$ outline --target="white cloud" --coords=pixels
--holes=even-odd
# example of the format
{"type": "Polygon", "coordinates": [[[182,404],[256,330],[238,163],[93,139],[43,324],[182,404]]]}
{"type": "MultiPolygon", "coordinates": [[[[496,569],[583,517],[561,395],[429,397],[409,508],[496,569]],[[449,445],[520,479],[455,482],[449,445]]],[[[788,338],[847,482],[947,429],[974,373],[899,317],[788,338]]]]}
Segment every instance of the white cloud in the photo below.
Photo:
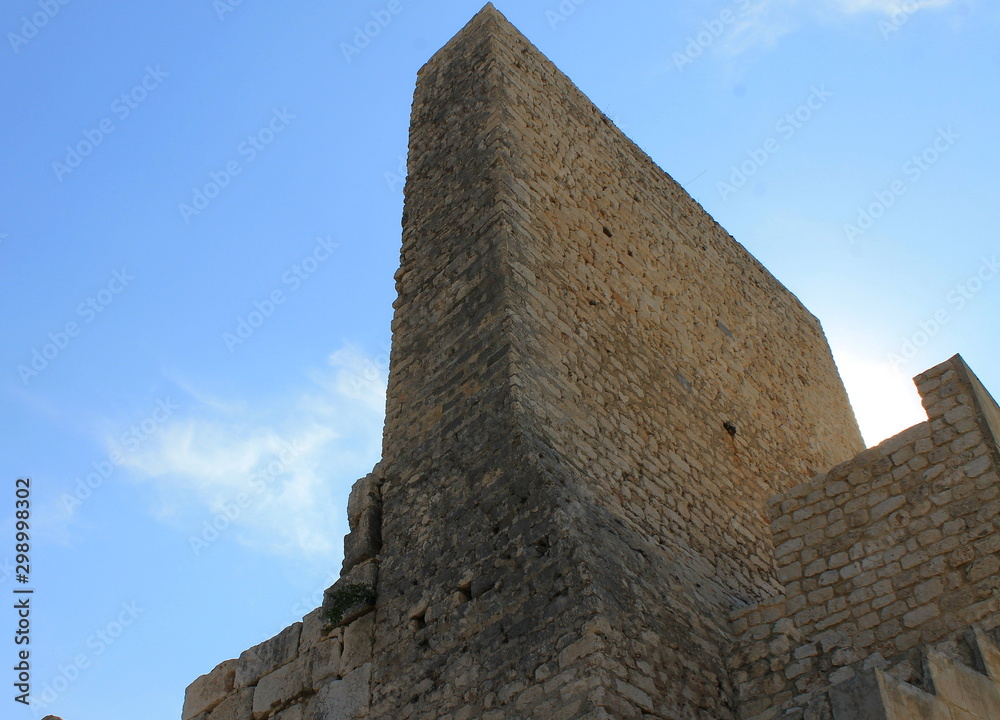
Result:
{"type": "MultiPolygon", "coordinates": [[[[214,528],[260,550],[291,554],[338,555],[346,528],[345,499],[351,484],[378,460],[385,403],[385,367],[353,348],[344,348],[330,355],[327,367],[308,373],[312,384],[297,396],[255,407],[253,400],[226,402],[186,388],[194,406],[170,419],[136,450],[125,455],[125,465],[135,478],[150,482],[159,492],[158,517],[189,536],[214,543],[214,528]]],[[[112,437],[108,438],[108,448],[116,446],[112,437]]]]}
{"type": "Polygon", "coordinates": [[[737,19],[725,39],[723,47],[730,56],[740,55],[750,50],[772,47],[783,37],[796,31],[805,20],[809,19],[805,11],[809,11],[815,19],[820,19],[824,9],[832,10],[834,14],[852,16],[864,14],[875,14],[892,17],[902,13],[908,16],[923,10],[944,7],[952,4],[955,0],[828,0],[824,3],[801,3],[797,0],[735,0],[737,19]]]}
{"type": "Polygon", "coordinates": [[[797,30],[799,25],[798,18],[788,9],[796,4],[798,0],[756,0],[742,5],[742,10],[737,14],[738,18],[732,29],[726,38],[724,48],[729,55],[734,56],[755,48],[766,48],[774,46],[780,38],[797,30]]]}
{"type": "Polygon", "coordinates": [[[854,14],[866,12],[872,12],[890,15],[900,12],[911,14],[920,10],[945,6],[951,4],[954,0],[828,0],[837,9],[848,14],[854,14]]]}

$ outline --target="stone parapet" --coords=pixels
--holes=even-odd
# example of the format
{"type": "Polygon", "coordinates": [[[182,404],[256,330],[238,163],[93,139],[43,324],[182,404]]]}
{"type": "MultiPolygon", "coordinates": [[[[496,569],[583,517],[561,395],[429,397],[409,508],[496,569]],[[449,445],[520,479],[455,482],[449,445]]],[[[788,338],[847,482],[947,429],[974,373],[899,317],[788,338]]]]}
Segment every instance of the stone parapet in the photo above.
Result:
{"type": "Polygon", "coordinates": [[[742,718],[759,720],[806,708],[830,687],[853,678],[860,669],[895,667],[900,681],[920,678],[920,649],[955,641],[970,624],[990,631],[1000,625],[1000,484],[997,441],[990,418],[997,405],[959,356],[915,378],[930,419],[770,500],[777,572],[785,593],[758,605],[737,610],[731,617],[738,637],[731,660],[742,718]]]}
{"type": "Polygon", "coordinates": [[[971,667],[961,660],[934,649],[927,649],[924,655],[924,689],[899,680],[891,674],[879,668],[864,669],[853,678],[830,689],[830,706],[833,720],[994,720],[1000,717],[1000,650],[985,632],[975,627],[969,634],[969,644],[974,654],[975,666],[971,667]]]}
{"type": "Polygon", "coordinates": [[[367,718],[371,691],[373,625],[370,614],[342,627],[334,627],[324,619],[322,609],[318,608],[300,622],[290,626],[274,637],[243,652],[239,659],[226,661],[190,685],[186,692],[182,720],[351,720],[367,718]]]}

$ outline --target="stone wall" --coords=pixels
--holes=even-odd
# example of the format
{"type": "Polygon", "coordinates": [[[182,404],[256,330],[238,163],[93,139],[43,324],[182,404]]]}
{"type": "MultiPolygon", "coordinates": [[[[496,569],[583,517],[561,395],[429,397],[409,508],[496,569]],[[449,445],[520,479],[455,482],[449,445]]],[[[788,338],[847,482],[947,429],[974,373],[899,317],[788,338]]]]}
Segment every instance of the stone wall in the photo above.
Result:
{"type": "Polygon", "coordinates": [[[925,378],[922,391],[933,400],[931,422],[896,443],[867,453],[818,321],[490,5],[420,70],[414,102],[382,462],[352,491],[342,573],[320,610],[199,679],[188,689],[183,720],[603,720],[736,720],[736,698],[759,715],[823,697],[841,669],[860,661],[869,632],[896,669],[918,643],[946,639],[962,624],[990,618],[997,596],[985,577],[996,552],[964,507],[987,513],[996,476],[986,431],[996,412],[961,366],[925,378]],[[896,597],[876,610],[847,584],[887,579],[896,597]],[[903,570],[894,533],[906,531],[926,559],[903,570]],[[905,631],[851,628],[892,609],[905,631]],[[766,521],[766,499],[783,490],[773,523],[766,521]],[[916,481],[940,465],[933,494],[916,481]],[[834,465],[836,469],[803,488],[801,480],[834,465]],[[729,620],[732,606],[758,604],[729,620]],[[953,534],[968,541],[945,552],[953,534]],[[771,529],[782,549],[776,567],[771,529]],[[844,511],[855,500],[866,514],[844,511]]]}
{"type": "Polygon", "coordinates": [[[763,501],[774,492],[862,450],[863,444],[823,334],[815,318],[592,104],[577,88],[490,6],[421,70],[414,105],[383,460],[382,527],[376,631],[376,678],[373,709],[400,718],[458,704],[476,717],[496,706],[496,717],[547,716],[555,707],[575,718],[599,708],[623,717],[725,717],[731,713],[722,649],[730,605],[776,592],[763,501]],[[569,664],[562,650],[579,644],[601,650],[569,664]],[[415,616],[425,625],[416,633],[406,630],[415,616]]]}
{"type": "Polygon", "coordinates": [[[865,449],[819,322],[676,183],[612,125],[561,73],[519,38],[500,35],[506,46],[507,127],[516,152],[510,164],[509,193],[511,199],[510,292],[524,310],[515,314],[516,372],[527,430],[552,451],[588,505],[600,507],[644,537],[654,538],[660,552],[706,566],[720,587],[717,598],[707,589],[697,603],[727,604],[732,596],[759,597],[771,587],[771,560],[762,543],[770,534],[761,510],[767,497],[865,449]]]}
{"type": "Polygon", "coordinates": [[[366,716],[370,695],[372,624],[370,615],[343,628],[331,629],[318,608],[302,621],[287,628],[276,636],[242,653],[239,658],[222,663],[187,687],[182,720],[261,720],[268,717],[277,720],[343,720],[366,716]]]}
{"type": "Polygon", "coordinates": [[[968,644],[974,654],[975,668],[932,648],[926,652],[924,686],[930,688],[931,693],[899,680],[881,669],[871,668],[862,671],[854,678],[830,690],[830,703],[833,720],[991,720],[1000,717],[1000,650],[985,632],[975,628],[968,635],[968,644]]]}
{"type": "Polygon", "coordinates": [[[732,623],[739,637],[732,660],[743,718],[776,718],[785,710],[805,709],[830,687],[855,676],[860,668],[891,668],[896,679],[921,683],[923,648],[953,643],[973,623],[989,631],[1000,626],[1000,487],[997,439],[989,421],[997,406],[959,356],[915,378],[929,420],[770,500],[778,576],[785,593],[734,613],[732,623]]]}
{"type": "Polygon", "coordinates": [[[515,241],[511,228],[512,204],[505,178],[519,150],[511,144],[506,66],[500,37],[514,32],[496,11],[488,7],[420,71],[413,108],[401,265],[399,270],[381,479],[382,519],[379,563],[372,717],[430,717],[450,711],[467,718],[581,717],[596,709],[610,680],[595,670],[593,655],[599,648],[597,630],[587,631],[600,615],[600,602],[590,590],[577,539],[568,525],[561,488],[539,457],[547,452],[526,432],[517,373],[518,316],[528,310],[510,289],[509,249],[515,241]]]}

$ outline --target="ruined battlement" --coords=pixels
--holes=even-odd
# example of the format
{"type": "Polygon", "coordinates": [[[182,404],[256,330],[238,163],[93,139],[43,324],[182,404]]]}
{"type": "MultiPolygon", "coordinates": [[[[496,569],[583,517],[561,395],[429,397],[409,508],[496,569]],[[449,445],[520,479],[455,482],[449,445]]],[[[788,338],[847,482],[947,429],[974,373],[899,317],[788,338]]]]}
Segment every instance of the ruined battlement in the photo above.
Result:
{"type": "Polygon", "coordinates": [[[832,688],[829,695],[834,720],[854,718],[872,720],[933,720],[959,717],[965,720],[991,720],[1000,710],[1000,653],[996,641],[997,632],[990,635],[975,627],[965,634],[963,646],[972,654],[972,662],[948,654],[949,646],[942,650],[927,647],[924,653],[923,673],[919,675],[920,687],[900,680],[896,676],[876,667],[863,668],[854,678],[832,688]]]}
{"type": "Polygon", "coordinates": [[[992,628],[997,592],[979,575],[998,559],[992,517],[954,529],[971,501],[988,507],[995,491],[996,406],[960,360],[920,381],[931,416],[926,426],[867,452],[822,329],[802,304],[618,129],[490,4],[420,70],[414,100],[382,460],[351,492],[342,574],[320,607],[293,626],[198,679],[187,691],[183,720],[600,719],[605,718],[735,720],[807,705],[849,676],[837,671],[867,659],[874,644],[891,663],[922,644],[946,641],[973,623],[992,628]],[[927,558],[887,579],[898,596],[875,611],[851,595],[858,577],[903,563],[894,548],[911,540],[927,558]],[[799,685],[790,670],[801,647],[819,642],[799,685]],[[975,557],[941,570],[958,550],[945,535],[962,537],[975,557]],[[942,590],[911,608],[904,577],[925,595],[942,590]],[[874,611],[873,644],[853,643],[874,611]],[[826,631],[843,634],[845,645],[823,645],[826,631]],[[955,477],[955,488],[925,489],[955,477]],[[880,611],[907,606],[883,622],[880,611]]]}
{"type": "Polygon", "coordinates": [[[1000,532],[1000,449],[995,431],[996,404],[961,358],[957,356],[915,378],[929,419],[769,501],[777,570],[784,592],[758,605],[735,610],[732,623],[737,635],[730,661],[745,720],[764,720],[827,701],[822,695],[833,686],[856,677],[860,669],[894,669],[896,680],[920,682],[923,650],[955,641],[973,624],[989,632],[1000,627],[1000,532]]]}

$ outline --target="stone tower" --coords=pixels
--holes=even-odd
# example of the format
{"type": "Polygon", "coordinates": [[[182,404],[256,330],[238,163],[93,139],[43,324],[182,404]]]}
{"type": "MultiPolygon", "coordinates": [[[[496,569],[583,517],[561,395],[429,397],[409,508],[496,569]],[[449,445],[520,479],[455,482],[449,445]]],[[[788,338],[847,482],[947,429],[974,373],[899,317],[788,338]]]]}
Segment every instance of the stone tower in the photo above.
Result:
{"type": "MultiPolygon", "coordinates": [[[[751,609],[787,596],[773,546],[767,500],[857,456],[865,447],[820,324],[791,294],[617,128],[490,4],[420,70],[413,107],[401,254],[382,462],[352,491],[343,573],[320,608],[276,637],[223,664],[188,688],[184,720],[316,720],[338,718],[471,720],[641,718],[728,720],[745,716],[736,705],[785,688],[753,668],[762,622],[751,609]]],[[[760,704],[765,713],[792,702],[793,694],[760,704]]],[[[781,675],[783,659],[775,657],[766,671],[781,675]]]]}

